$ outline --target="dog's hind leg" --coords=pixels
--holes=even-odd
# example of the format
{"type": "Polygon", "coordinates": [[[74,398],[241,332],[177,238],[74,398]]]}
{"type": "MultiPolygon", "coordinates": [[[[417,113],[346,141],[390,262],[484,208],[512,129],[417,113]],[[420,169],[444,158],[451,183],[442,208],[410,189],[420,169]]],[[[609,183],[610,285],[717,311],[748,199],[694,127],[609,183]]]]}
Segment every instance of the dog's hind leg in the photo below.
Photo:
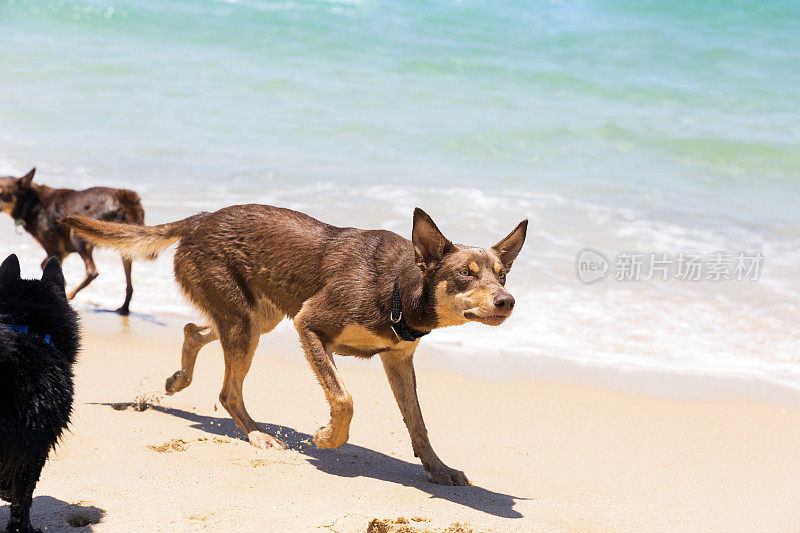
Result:
{"type": "Polygon", "coordinates": [[[464,473],[446,466],[438,457],[431,446],[421,412],[416,389],[416,378],[413,363],[413,350],[409,352],[393,351],[382,353],[381,357],[386,374],[402,415],[411,437],[413,450],[434,482],[443,485],[466,485],[470,484],[464,473]]]}
{"type": "Polygon", "coordinates": [[[123,257],[122,259],[126,282],[126,293],[125,300],[122,306],[115,311],[122,316],[126,316],[130,314],[129,306],[133,293],[132,280],[132,262],[130,259],[123,257]]]}
{"type": "Polygon", "coordinates": [[[63,267],[64,260],[68,254],[64,253],[57,252],[53,252],[46,250],[47,255],[41,264],[41,269],[43,270],[51,258],[56,257],[63,267]]]}
{"type": "Polygon", "coordinates": [[[219,336],[223,350],[225,365],[225,375],[219,401],[241,429],[246,433],[251,444],[264,448],[272,447],[283,448],[284,444],[272,436],[262,432],[246,411],[243,398],[243,381],[249,369],[261,334],[274,328],[283,317],[269,302],[260,300],[245,283],[242,275],[213,252],[190,244],[181,243],[175,253],[175,277],[187,297],[214,322],[213,330],[205,335],[193,324],[186,325],[181,377],[177,377],[173,383],[167,382],[167,389],[178,384],[187,385],[183,372],[188,370],[187,377],[191,380],[191,373],[197,353],[201,346],[219,336]]]}
{"type": "Polygon", "coordinates": [[[224,353],[225,363],[225,375],[223,385],[219,398],[221,403],[235,421],[238,427],[246,433],[250,443],[259,448],[277,448],[282,449],[286,447],[284,443],[275,437],[260,430],[255,421],[251,418],[246,409],[243,398],[243,381],[250,367],[262,328],[257,327],[252,318],[246,320],[241,318],[226,328],[221,328],[220,338],[224,353]]]}
{"type": "Polygon", "coordinates": [[[37,531],[32,528],[30,524],[30,509],[32,502],[32,494],[45,462],[47,454],[45,452],[44,456],[34,461],[34,463],[23,468],[14,478],[12,482],[11,497],[10,516],[7,528],[8,533],[29,533],[37,531]]]}
{"type": "Polygon", "coordinates": [[[73,299],[77,294],[79,292],[91,283],[99,275],[92,256],[93,247],[86,246],[78,252],[85,264],[86,274],[83,282],[68,294],[68,299],[73,299]]]}
{"type": "Polygon", "coordinates": [[[184,328],[184,340],[182,349],[181,366],[181,370],[176,372],[166,380],[166,394],[171,395],[182,390],[190,385],[193,377],[193,372],[197,356],[201,348],[207,344],[219,339],[216,329],[210,326],[199,326],[193,323],[187,323],[184,328]]]}

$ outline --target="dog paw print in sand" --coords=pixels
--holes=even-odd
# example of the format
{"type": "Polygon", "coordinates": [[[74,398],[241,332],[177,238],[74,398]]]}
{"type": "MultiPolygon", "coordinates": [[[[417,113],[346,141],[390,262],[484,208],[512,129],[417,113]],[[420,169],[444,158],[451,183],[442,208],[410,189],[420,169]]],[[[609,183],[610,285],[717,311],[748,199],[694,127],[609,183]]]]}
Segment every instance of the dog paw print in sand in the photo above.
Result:
{"type": "Polygon", "coordinates": [[[459,523],[454,523],[448,526],[438,527],[431,525],[429,519],[421,517],[416,517],[410,518],[400,517],[396,519],[372,519],[367,528],[367,533],[482,533],[481,531],[474,529],[467,524],[459,523]]]}
{"type": "Polygon", "coordinates": [[[81,528],[100,523],[105,515],[105,511],[96,507],[90,505],[86,505],[86,502],[81,502],[68,505],[65,511],[65,516],[66,522],[70,527],[77,528],[81,528]]]}
{"type": "Polygon", "coordinates": [[[277,464],[295,466],[301,466],[307,464],[307,461],[299,454],[290,450],[259,450],[259,455],[265,455],[265,457],[256,457],[246,462],[253,468],[258,468],[271,467],[277,464]]]}
{"type": "Polygon", "coordinates": [[[149,445],[148,448],[159,453],[164,453],[183,452],[187,450],[190,442],[183,439],[172,439],[160,445],[149,445]]]}
{"type": "Polygon", "coordinates": [[[149,449],[161,453],[166,453],[183,452],[187,450],[189,446],[195,443],[227,444],[231,442],[231,439],[215,437],[211,439],[205,437],[201,437],[196,439],[191,440],[179,439],[181,438],[172,439],[159,445],[150,445],[146,447],[149,449]]]}
{"type": "Polygon", "coordinates": [[[141,393],[135,397],[133,401],[129,402],[120,402],[111,404],[112,408],[118,411],[123,411],[129,409],[139,412],[143,412],[152,407],[159,405],[161,400],[161,395],[158,393],[141,393]]]}

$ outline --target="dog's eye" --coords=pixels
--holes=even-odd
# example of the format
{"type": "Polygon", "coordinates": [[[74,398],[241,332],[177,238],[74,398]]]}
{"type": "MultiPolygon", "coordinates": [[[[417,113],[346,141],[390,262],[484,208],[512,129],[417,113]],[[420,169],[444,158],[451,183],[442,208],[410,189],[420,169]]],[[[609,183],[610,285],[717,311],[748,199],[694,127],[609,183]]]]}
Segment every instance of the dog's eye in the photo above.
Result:
{"type": "Polygon", "coordinates": [[[458,271],[458,273],[459,275],[465,277],[471,277],[471,274],[469,270],[465,268],[463,268],[458,271]]]}
{"type": "Polygon", "coordinates": [[[506,281],[506,276],[505,272],[501,272],[498,276],[498,279],[501,284],[504,284],[506,281]]]}

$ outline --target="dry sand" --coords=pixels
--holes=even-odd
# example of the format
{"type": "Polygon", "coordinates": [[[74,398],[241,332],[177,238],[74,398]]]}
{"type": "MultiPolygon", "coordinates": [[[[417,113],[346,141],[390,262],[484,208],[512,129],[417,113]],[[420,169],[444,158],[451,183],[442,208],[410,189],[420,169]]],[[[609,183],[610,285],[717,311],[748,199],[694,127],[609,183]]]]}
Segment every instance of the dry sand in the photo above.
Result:
{"type": "MultiPolygon", "coordinates": [[[[181,322],[175,317],[120,317],[83,308],[84,347],[76,373],[77,395],[71,430],[45,467],[34,497],[33,524],[48,531],[368,531],[498,531],[765,530],[796,529],[800,521],[800,410],[737,398],[708,401],[664,399],[529,377],[500,381],[481,381],[449,368],[423,364],[429,354],[423,343],[417,355],[421,403],[435,449],[447,464],[465,470],[474,487],[444,487],[431,484],[411,450],[409,438],[378,361],[355,361],[341,358],[340,368],[356,403],[349,444],[338,450],[316,450],[309,436],[328,419],[322,393],[288,327],[263,338],[244,389],[250,414],[290,444],[290,451],[260,451],[249,445],[216,401],[224,367],[218,342],[201,351],[193,385],[172,397],[163,397],[163,380],[178,368],[181,322]],[[145,401],[156,406],[139,411],[125,404],[145,401]]],[[[8,505],[0,506],[0,524],[8,519],[8,505]]]]}

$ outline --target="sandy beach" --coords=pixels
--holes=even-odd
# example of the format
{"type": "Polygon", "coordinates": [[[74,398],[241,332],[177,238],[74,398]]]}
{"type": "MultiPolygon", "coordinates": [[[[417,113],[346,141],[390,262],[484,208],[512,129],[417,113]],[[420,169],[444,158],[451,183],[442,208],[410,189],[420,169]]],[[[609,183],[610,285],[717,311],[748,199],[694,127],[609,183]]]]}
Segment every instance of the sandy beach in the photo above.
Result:
{"type": "MultiPolygon", "coordinates": [[[[72,302],[82,316],[83,346],[75,372],[76,394],[71,426],[45,466],[33,497],[32,526],[51,532],[290,532],[431,533],[563,531],[800,531],[800,68],[800,2],[786,0],[721,2],[330,0],[0,1],[0,261],[15,253],[24,278],[40,278],[44,256],[80,249],[61,260],[68,291],[91,280],[72,302]],[[379,360],[335,359],[355,406],[348,444],[336,450],[315,448],[311,436],[329,420],[329,406],[288,320],[262,339],[243,389],[248,412],[263,428],[289,443],[285,452],[252,448],[218,400],[225,365],[218,341],[201,350],[191,387],[168,397],[164,381],[178,369],[185,322],[198,322],[174,279],[175,245],[152,261],[134,261],[130,318],[111,313],[126,299],[126,273],[117,251],[98,247],[92,253],[55,222],[70,214],[91,214],[103,220],[133,220],[116,213],[118,192],[69,193],[97,187],[126,188],[140,196],[146,225],[158,225],[234,205],[263,204],[299,211],[334,227],[390,231],[411,239],[416,207],[426,211],[447,240],[470,247],[493,248],[524,219],[529,221],[526,239],[504,286],[514,298],[513,315],[497,328],[475,323],[439,328],[421,341],[415,360],[421,408],[433,448],[447,466],[464,471],[473,487],[444,487],[431,482],[418,459],[379,360]]],[[[333,260],[314,284],[336,294],[336,305],[384,286],[376,270],[350,267],[352,256],[392,269],[382,240],[375,233],[365,248],[325,247],[333,260]]],[[[320,248],[275,230],[274,261],[261,261],[243,278],[234,268],[242,251],[221,260],[236,279],[267,285],[281,277],[280,293],[294,294],[312,260],[291,266],[286,258],[315,257],[320,248]]],[[[487,308],[511,309],[511,300],[464,276],[473,261],[453,262],[458,298],[483,294],[487,308]]],[[[215,228],[229,242],[271,247],[257,231],[226,223],[215,228]]],[[[340,243],[311,228],[308,242],[340,243]]],[[[9,505],[0,500],[0,529],[9,521],[9,505]]],[[[437,325],[449,320],[437,295],[437,325]]],[[[343,312],[322,311],[346,326],[343,312]]]]}
{"type": "MultiPolygon", "coordinates": [[[[177,368],[182,318],[171,316],[119,316],[83,307],[84,348],[76,372],[77,395],[71,429],[46,466],[34,495],[32,524],[47,531],[320,531],[365,532],[374,518],[387,521],[371,527],[373,531],[485,531],[777,530],[794,528],[800,521],[795,491],[800,474],[800,410],[741,398],[698,400],[665,399],[526,376],[488,381],[466,376],[453,366],[431,363],[437,357],[422,344],[417,356],[421,403],[434,447],[445,462],[466,472],[474,487],[443,487],[431,483],[411,451],[409,438],[378,361],[355,361],[339,357],[341,370],[356,403],[349,443],[337,450],[317,450],[309,437],[326,420],[327,406],[289,326],[263,338],[244,389],[252,416],[291,445],[289,451],[261,451],[250,446],[216,400],[223,370],[218,342],[201,351],[193,386],[170,398],[163,395],[163,379],[177,368]],[[153,405],[140,412],[127,404],[139,402],[153,405]]],[[[9,506],[0,506],[0,524],[7,520],[9,506]]]]}

